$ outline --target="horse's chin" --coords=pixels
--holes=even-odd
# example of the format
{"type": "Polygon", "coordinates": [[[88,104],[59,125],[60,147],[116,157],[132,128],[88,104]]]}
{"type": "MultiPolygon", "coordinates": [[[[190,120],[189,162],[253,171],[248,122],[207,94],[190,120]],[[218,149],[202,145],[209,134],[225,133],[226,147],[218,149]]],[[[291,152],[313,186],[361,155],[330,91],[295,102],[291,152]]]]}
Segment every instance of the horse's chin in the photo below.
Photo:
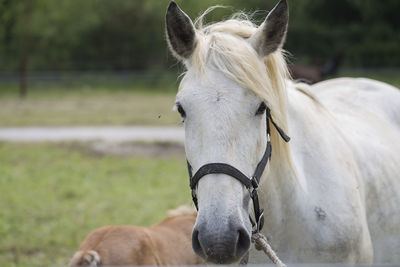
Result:
{"type": "Polygon", "coordinates": [[[218,260],[214,260],[209,257],[206,259],[205,260],[206,264],[209,265],[213,265],[217,264],[222,265],[246,265],[248,264],[249,256],[249,251],[247,251],[240,259],[234,260],[228,260],[221,258],[218,260]]]}
{"type": "Polygon", "coordinates": [[[205,260],[206,264],[209,265],[247,265],[249,256],[249,253],[246,253],[240,260],[230,261],[217,261],[205,260]]]}

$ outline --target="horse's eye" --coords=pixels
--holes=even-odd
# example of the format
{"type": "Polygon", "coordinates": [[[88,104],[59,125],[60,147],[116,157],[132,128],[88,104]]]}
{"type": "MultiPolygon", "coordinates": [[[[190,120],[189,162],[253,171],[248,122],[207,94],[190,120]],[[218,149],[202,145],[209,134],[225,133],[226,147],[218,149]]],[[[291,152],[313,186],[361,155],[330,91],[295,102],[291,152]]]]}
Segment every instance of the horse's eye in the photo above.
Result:
{"type": "Polygon", "coordinates": [[[256,115],[261,115],[265,112],[266,108],[266,106],[264,102],[262,102],[256,112],[256,115]]]}
{"type": "Polygon", "coordinates": [[[183,119],[186,117],[186,114],[183,108],[180,103],[178,103],[176,104],[177,108],[177,109],[183,119]]]}

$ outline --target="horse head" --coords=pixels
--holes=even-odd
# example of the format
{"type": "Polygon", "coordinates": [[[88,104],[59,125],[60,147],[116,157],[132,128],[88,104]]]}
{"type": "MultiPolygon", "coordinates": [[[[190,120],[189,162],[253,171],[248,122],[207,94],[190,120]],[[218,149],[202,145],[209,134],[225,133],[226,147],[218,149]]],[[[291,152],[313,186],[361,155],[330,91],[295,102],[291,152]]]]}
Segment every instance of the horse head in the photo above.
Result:
{"type": "MultiPolygon", "coordinates": [[[[175,56],[185,64],[187,70],[181,83],[176,99],[176,107],[183,119],[185,130],[185,144],[186,156],[194,173],[207,163],[222,163],[233,167],[250,179],[267,149],[266,124],[266,110],[271,110],[273,118],[280,124],[285,124],[281,111],[284,106],[279,88],[282,84],[287,72],[281,50],[286,35],[288,23],[288,6],[286,0],[281,0],[268,15],[263,23],[258,27],[247,20],[231,19],[203,27],[196,27],[188,16],[173,1],[169,5],[166,16],[166,29],[168,45],[175,56]]],[[[251,193],[241,181],[224,172],[204,174],[193,190],[198,202],[198,215],[192,236],[192,243],[194,251],[209,262],[226,264],[239,262],[249,250],[252,231],[252,224],[249,218],[252,205],[251,193]]]]}

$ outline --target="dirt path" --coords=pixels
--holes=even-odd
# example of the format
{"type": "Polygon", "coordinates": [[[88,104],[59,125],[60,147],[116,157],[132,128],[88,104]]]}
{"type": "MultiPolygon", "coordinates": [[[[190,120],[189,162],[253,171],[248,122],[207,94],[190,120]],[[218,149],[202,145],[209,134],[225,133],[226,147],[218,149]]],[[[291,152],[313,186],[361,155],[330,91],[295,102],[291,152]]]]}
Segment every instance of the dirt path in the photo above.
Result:
{"type": "Polygon", "coordinates": [[[111,126],[99,127],[83,126],[81,127],[14,127],[0,128],[0,141],[27,142],[49,142],[72,141],[94,141],[117,142],[163,142],[184,143],[184,131],[182,127],[164,127],[120,126],[111,126]]]}

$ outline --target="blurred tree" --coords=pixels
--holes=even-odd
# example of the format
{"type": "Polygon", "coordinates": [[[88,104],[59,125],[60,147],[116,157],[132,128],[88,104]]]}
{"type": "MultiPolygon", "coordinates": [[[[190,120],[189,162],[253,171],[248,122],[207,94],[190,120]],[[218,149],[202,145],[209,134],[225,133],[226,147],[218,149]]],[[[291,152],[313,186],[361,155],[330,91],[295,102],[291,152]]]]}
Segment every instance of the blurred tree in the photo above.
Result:
{"type": "Polygon", "coordinates": [[[31,21],[32,11],[34,3],[33,1],[28,1],[24,2],[21,2],[21,23],[19,32],[20,34],[20,47],[19,51],[20,59],[19,69],[20,75],[20,86],[19,92],[21,98],[25,98],[27,94],[27,68],[31,45],[30,25],[31,21]]]}
{"type": "MultiPolygon", "coordinates": [[[[118,70],[138,70],[164,69],[171,64],[172,57],[168,56],[164,33],[164,16],[169,0],[152,0],[140,1],[118,0],[0,0],[0,71],[16,72],[59,70],[118,70]]],[[[373,0],[303,0],[299,1],[289,0],[291,14],[288,38],[285,46],[298,60],[311,61],[317,58],[329,58],[340,52],[346,51],[346,64],[353,66],[400,66],[400,22],[397,13],[400,8],[400,0],[377,1],[373,0]]],[[[260,23],[278,0],[206,0],[202,1],[192,0],[177,0],[178,3],[193,19],[208,7],[217,4],[225,5],[230,8],[218,9],[207,15],[206,21],[217,21],[228,16],[235,11],[242,10],[251,13],[260,9],[253,16],[256,23],[260,23]]]]}
{"type": "Polygon", "coordinates": [[[81,3],[77,1],[27,0],[29,1],[1,0],[0,5],[0,68],[4,71],[10,72],[18,70],[20,79],[19,94],[23,99],[27,93],[27,74],[30,69],[36,70],[45,69],[51,66],[52,69],[56,69],[58,64],[68,62],[71,55],[71,47],[80,43],[80,35],[96,22],[96,13],[87,12],[90,10],[92,1],[84,1],[81,3]]]}
{"type": "Polygon", "coordinates": [[[6,64],[14,64],[15,68],[19,69],[20,84],[19,89],[19,94],[22,99],[27,95],[27,69],[30,51],[31,49],[31,36],[30,25],[33,8],[35,4],[34,0],[25,2],[19,1],[5,0],[0,3],[0,20],[3,27],[1,27],[1,37],[2,45],[0,45],[1,56],[0,60],[6,64]]]}
{"type": "Polygon", "coordinates": [[[291,6],[292,13],[291,24],[289,28],[288,40],[286,46],[289,51],[296,55],[306,55],[316,58],[320,57],[325,58],[330,58],[339,53],[345,54],[347,64],[352,66],[371,67],[380,67],[383,65],[396,67],[400,67],[400,24],[395,10],[400,10],[400,1],[394,0],[383,1],[365,0],[337,0],[333,1],[325,0],[304,0],[293,2],[291,6]]]}

